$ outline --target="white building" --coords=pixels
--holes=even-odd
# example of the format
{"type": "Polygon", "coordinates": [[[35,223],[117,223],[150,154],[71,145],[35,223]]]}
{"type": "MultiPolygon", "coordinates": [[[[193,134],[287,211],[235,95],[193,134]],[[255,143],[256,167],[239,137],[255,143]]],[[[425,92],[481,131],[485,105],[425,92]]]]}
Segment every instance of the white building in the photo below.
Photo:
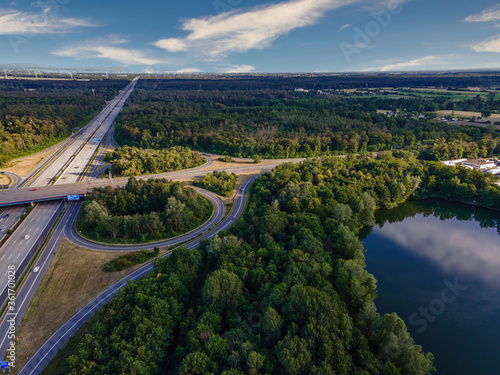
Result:
{"type": "Polygon", "coordinates": [[[496,164],[494,160],[488,159],[473,159],[462,162],[462,166],[478,170],[486,170],[491,169],[496,167],[496,164]]]}
{"type": "Polygon", "coordinates": [[[493,168],[495,169],[491,169],[486,172],[489,173],[490,173],[494,175],[500,175],[500,168],[493,168]]]}
{"type": "Polygon", "coordinates": [[[455,159],[457,160],[442,161],[443,164],[447,166],[456,166],[456,165],[467,161],[467,159],[455,159]]]}

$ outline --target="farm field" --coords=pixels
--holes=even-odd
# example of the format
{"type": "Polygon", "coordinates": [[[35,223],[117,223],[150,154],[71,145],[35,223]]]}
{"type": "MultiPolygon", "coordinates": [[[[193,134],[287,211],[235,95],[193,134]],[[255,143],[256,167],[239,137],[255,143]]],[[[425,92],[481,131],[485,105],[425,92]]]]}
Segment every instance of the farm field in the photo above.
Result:
{"type": "MultiPolygon", "coordinates": [[[[454,116],[461,117],[469,118],[476,117],[481,117],[481,112],[462,111],[442,110],[437,112],[438,115],[443,116],[449,116],[453,114],[454,116]]],[[[495,114],[495,113],[491,115],[490,119],[500,119],[500,114],[495,114]]]]}

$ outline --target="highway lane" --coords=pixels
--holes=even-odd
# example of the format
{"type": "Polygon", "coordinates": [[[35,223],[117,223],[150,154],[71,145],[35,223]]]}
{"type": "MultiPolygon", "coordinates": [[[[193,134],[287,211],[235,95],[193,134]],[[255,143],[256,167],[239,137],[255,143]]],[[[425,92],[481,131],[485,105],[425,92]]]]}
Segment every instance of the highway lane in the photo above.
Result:
{"type": "MultiPolygon", "coordinates": [[[[125,186],[129,178],[113,178],[113,183],[107,179],[99,179],[71,184],[47,186],[38,188],[37,191],[30,191],[26,188],[7,191],[0,193],[0,206],[4,206],[13,202],[19,203],[36,201],[38,199],[46,199],[52,197],[62,197],[72,194],[85,194],[90,191],[95,187],[116,186],[125,186]]],[[[163,173],[152,175],[136,176],[135,178],[139,180],[147,180],[153,178],[165,178],[174,181],[187,180],[191,180],[195,178],[201,178],[207,174],[222,169],[213,167],[212,166],[196,169],[173,172],[163,173]]],[[[278,165],[287,162],[299,163],[305,159],[288,159],[284,160],[273,161],[268,164],[252,164],[235,166],[223,169],[228,173],[245,174],[253,174],[272,170],[278,165]]]]}
{"type": "MultiPolygon", "coordinates": [[[[26,209],[26,206],[14,206],[3,210],[0,213],[0,241],[4,238],[8,230],[13,228],[19,220],[26,209]]],[[[3,253],[0,247],[0,264],[4,264],[2,260],[3,253]]]]}
{"type": "MultiPolygon", "coordinates": [[[[0,263],[0,307],[5,301],[6,296],[5,292],[8,274],[7,266],[17,266],[22,273],[24,267],[30,262],[26,260],[34,254],[35,247],[39,246],[41,242],[39,240],[48,230],[47,226],[52,218],[60,212],[61,200],[37,205],[24,222],[20,225],[16,231],[2,247],[1,252],[5,261],[0,263]],[[19,238],[23,238],[27,235],[31,236],[26,240],[20,241],[19,238]]],[[[107,130],[114,120],[111,116],[117,117],[119,111],[115,111],[115,107],[121,106],[135,86],[136,81],[129,83],[126,89],[119,94],[91,123],[57,156],[52,159],[45,169],[30,182],[30,188],[13,189],[9,190],[25,197],[43,186],[51,183],[55,175],[61,171],[63,166],[68,164],[68,160],[72,159],[83,166],[89,162],[92,156],[90,152],[78,153],[79,149],[85,146],[91,137],[104,122],[107,130]]],[[[65,179],[60,179],[56,181],[54,186],[60,186],[69,183],[75,182],[79,179],[79,175],[67,175],[65,179]]]]}
{"type": "MultiPolygon", "coordinates": [[[[129,84],[120,94],[109,103],[105,109],[95,118],[91,122],[84,130],[61,154],[57,156],[56,161],[52,163],[48,166],[37,176],[35,181],[31,183],[31,187],[44,186],[48,185],[53,181],[54,177],[62,173],[65,168],[71,169],[71,176],[76,172],[81,172],[83,165],[73,164],[74,161],[78,159],[78,153],[90,140],[92,143],[94,133],[100,134],[98,129],[103,129],[107,132],[121,110],[117,107],[121,107],[130,94],[135,87],[137,80],[129,84]],[[78,167],[76,171],[74,166],[78,167]]],[[[77,182],[67,176],[66,176],[67,182],[77,182]]],[[[59,183],[64,183],[65,178],[62,178],[59,183]]],[[[88,159],[88,153],[86,155],[88,159]]]]}
{"type": "MultiPolygon", "coordinates": [[[[149,264],[133,272],[121,280],[110,287],[91,301],[84,307],[80,310],[50,337],[21,370],[19,374],[28,375],[33,375],[40,374],[46,366],[59,350],[80,327],[121,289],[126,285],[128,281],[137,280],[148,274],[154,269],[150,262],[149,264]]],[[[237,220],[244,210],[248,190],[252,182],[261,175],[260,174],[247,179],[239,188],[234,208],[230,215],[216,228],[188,244],[186,248],[191,249],[199,246],[201,240],[213,238],[217,233],[230,227],[237,220]]],[[[5,344],[0,344],[1,353],[5,344]]],[[[0,326],[2,333],[4,327],[0,326]]]]}
{"type": "Polygon", "coordinates": [[[214,208],[213,214],[209,220],[201,226],[189,233],[174,238],[147,244],[129,245],[116,245],[99,243],[84,239],[77,234],[75,230],[74,224],[81,204],[73,204],[70,209],[70,213],[65,219],[64,235],[66,239],[78,246],[100,251],[132,251],[144,249],[150,249],[157,247],[174,246],[193,239],[197,237],[210,229],[224,217],[225,211],[224,203],[214,194],[205,190],[195,188],[199,194],[210,200],[214,208]]]}
{"type": "Polygon", "coordinates": [[[106,118],[102,121],[100,125],[90,137],[86,140],[82,141],[80,151],[76,157],[70,162],[66,170],[61,175],[56,183],[71,183],[79,181],[83,176],[88,166],[94,157],[103,139],[110,129],[121,111],[121,109],[128,98],[131,92],[135,87],[137,81],[130,83],[113,105],[114,106],[106,118]]]}
{"type": "Polygon", "coordinates": [[[15,266],[21,273],[25,267],[32,255],[32,249],[40,244],[43,239],[44,231],[47,225],[56,213],[52,206],[56,205],[56,209],[62,206],[62,202],[54,203],[42,203],[37,206],[37,215],[30,214],[11,236],[2,247],[0,253],[0,302],[2,306],[5,301],[8,279],[7,266],[15,266]]]}
{"type": "Polygon", "coordinates": [[[112,147],[111,141],[113,136],[114,128],[114,122],[110,127],[106,135],[105,134],[106,139],[102,146],[99,150],[92,163],[88,170],[87,174],[82,180],[82,181],[95,179],[105,170],[111,166],[111,164],[101,169],[101,163],[105,157],[107,148],[111,145],[112,147]]]}
{"type": "MultiPolygon", "coordinates": [[[[12,320],[17,329],[22,320],[52,260],[59,247],[63,237],[63,228],[59,225],[54,232],[41,255],[33,268],[40,267],[38,272],[31,271],[27,276],[25,281],[20,289],[16,294],[14,310],[7,313],[5,318],[0,323],[0,357],[3,358],[10,344],[8,333],[10,324],[9,320],[12,320]]],[[[22,275],[18,271],[16,274],[16,280],[22,275]]],[[[55,304],[54,308],[58,308],[55,304]]]]}

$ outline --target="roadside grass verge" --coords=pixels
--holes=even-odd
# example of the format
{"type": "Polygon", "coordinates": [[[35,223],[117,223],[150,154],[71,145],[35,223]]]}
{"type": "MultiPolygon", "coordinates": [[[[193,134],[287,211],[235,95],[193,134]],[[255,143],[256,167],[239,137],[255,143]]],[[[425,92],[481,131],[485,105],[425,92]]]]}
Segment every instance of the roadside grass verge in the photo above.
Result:
{"type": "MultiPolygon", "coordinates": [[[[110,286],[146,263],[140,264],[119,272],[105,272],[103,268],[106,263],[114,259],[124,252],[100,252],[79,247],[67,241],[63,240],[40,285],[27,311],[17,332],[20,341],[17,347],[17,370],[11,373],[15,374],[52,334],[92,299],[110,286]]],[[[169,252],[164,248],[160,250],[160,255],[164,255],[169,252]]]]}
{"type": "Polygon", "coordinates": [[[22,177],[28,175],[31,170],[50,154],[54,150],[48,150],[48,151],[40,153],[18,160],[10,161],[0,170],[9,172],[14,173],[22,177]]]}

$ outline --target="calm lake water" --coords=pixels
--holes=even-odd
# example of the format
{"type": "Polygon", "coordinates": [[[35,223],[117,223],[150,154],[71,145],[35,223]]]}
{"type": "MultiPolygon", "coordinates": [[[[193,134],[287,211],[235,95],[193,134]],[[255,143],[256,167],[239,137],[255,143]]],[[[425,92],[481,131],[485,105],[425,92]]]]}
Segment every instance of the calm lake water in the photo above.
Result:
{"type": "Polygon", "coordinates": [[[367,233],[363,233],[367,268],[378,280],[378,296],[375,301],[380,313],[395,312],[403,319],[416,342],[435,355],[435,366],[439,375],[500,375],[500,213],[472,206],[440,201],[416,202],[409,202],[391,210],[376,212],[377,225],[367,233]]]}

